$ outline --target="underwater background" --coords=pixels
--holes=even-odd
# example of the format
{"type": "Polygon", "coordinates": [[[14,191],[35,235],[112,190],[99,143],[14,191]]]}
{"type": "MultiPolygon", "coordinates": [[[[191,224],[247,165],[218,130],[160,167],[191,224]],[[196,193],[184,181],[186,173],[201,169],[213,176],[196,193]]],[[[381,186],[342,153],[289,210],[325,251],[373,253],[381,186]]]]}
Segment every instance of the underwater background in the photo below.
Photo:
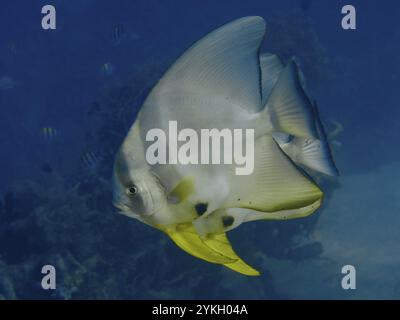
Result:
{"type": "Polygon", "coordinates": [[[400,299],[400,132],[399,128],[400,34],[400,5],[397,1],[273,0],[251,1],[235,0],[203,1],[173,0],[63,0],[41,1],[3,0],[0,7],[0,299],[356,299],[400,299]],[[302,67],[311,94],[317,101],[341,176],[336,179],[323,179],[319,181],[326,193],[324,205],[311,217],[290,221],[265,221],[245,224],[228,234],[239,256],[262,272],[262,276],[251,278],[192,257],[178,248],[163,234],[133,219],[120,215],[112,205],[111,173],[114,155],[150,89],[176,58],[194,42],[210,31],[230,21],[248,15],[259,15],[267,19],[267,36],[261,51],[276,53],[285,61],[295,54],[302,67]],[[57,272],[57,289],[46,291],[41,288],[41,267],[48,264],[55,265],[57,272]],[[46,4],[55,5],[57,12],[57,30],[41,29],[41,7],[46,4]],[[341,29],[341,8],[348,3],[357,9],[357,30],[341,29]],[[357,290],[342,290],[343,265],[354,265],[357,271],[357,290]]]}

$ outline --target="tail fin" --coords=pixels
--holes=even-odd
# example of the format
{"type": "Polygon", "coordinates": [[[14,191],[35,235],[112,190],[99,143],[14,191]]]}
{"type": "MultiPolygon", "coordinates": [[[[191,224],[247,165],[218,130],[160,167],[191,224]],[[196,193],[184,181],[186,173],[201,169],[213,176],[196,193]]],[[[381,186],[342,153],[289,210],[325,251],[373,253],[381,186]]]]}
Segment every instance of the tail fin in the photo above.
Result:
{"type": "Polygon", "coordinates": [[[326,160],[327,168],[329,168],[330,169],[326,171],[332,173],[330,174],[334,176],[338,176],[341,174],[336,166],[336,165],[333,157],[331,148],[324,128],[321,120],[320,119],[318,110],[316,102],[315,101],[313,106],[314,106],[316,118],[316,124],[320,139],[323,145],[323,149],[326,160]]]}
{"type": "Polygon", "coordinates": [[[263,111],[268,113],[274,127],[274,131],[287,133],[298,137],[307,138],[318,138],[318,133],[315,125],[312,105],[303,88],[298,73],[298,68],[293,59],[283,70],[280,74],[279,78],[271,93],[267,102],[266,107],[263,111]]]}
{"type": "Polygon", "coordinates": [[[315,118],[315,123],[318,133],[319,139],[293,137],[290,141],[285,141],[281,136],[286,137],[282,134],[274,134],[274,138],[278,143],[284,152],[295,162],[313,170],[332,176],[338,176],[339,172],[334,162],[331,150],[325,132],[324,128],[320,119],[316,104],[314,103],[313,107],[315,118]]]}
{"type": "Polygon", "coordinates": [[[318,172],[324,173],[324,174],[332,176],[338,176],[339,174],[337,167],[335,166],[328,142],[323,140],[316,139],[312,139],[294,138],[291,143],[297,144],[298,154],[297,152],[296,162],[318,172]]]}

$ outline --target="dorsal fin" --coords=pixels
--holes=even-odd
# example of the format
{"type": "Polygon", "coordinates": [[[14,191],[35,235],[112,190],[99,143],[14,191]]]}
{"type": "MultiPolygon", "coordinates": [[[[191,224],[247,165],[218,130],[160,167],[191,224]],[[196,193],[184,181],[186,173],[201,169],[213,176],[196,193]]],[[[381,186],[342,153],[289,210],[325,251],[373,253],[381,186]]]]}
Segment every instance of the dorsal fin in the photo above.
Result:
{"type": "MultiPolygon", "coordinates": [[[[148,97],[145,103],[146,108],[163,107],[159,106],[161,97],[164,103],[174,98],[175,104],[195,94],[210,100],[217,99],[227,101],[247,109],[256,111],[260,109],[261,103],[260,73],[258,51],[265,32],[265,22],[263,18],[254,16],[238,19],[221,27],[210,33],[190,47],[171,67],[154,88],[148,97]]],[[[177,109],[187,107],[187,103],[182,103],[182,106],[173,106],[177,109]]],[[[215,104],[209,103],[210,108],[215,108],[215,104]]]]}

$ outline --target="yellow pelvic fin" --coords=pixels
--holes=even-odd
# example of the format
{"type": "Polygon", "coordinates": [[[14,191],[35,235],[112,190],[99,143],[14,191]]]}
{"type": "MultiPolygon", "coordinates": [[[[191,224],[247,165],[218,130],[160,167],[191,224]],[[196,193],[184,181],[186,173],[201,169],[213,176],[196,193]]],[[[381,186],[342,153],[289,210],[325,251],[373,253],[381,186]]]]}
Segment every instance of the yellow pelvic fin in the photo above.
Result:
{"type": "Polygon", "coordinates": [[[228,256],[226,256],[222,253],[213,250],[207,246],[195,229],[191,223],[186,223],[184,224],[179,224],[172,227],[168,227],[163,229],[163,230],[173,241],[176,245],[188,253],[196,257],[212,263],[222,264],[234,262],[235,260],[228,256]]]}
{"type": "Polygon", "coordinates": [[[228,239],[225,234],[220,234],[210,235],[203,239],[197,232],[191,223],[186,223],[184,224],[180,224],[172,227],[162,228],[162,230],[172,239],[175,244],[188,253],[196,257],[212,263],[221,264],[233,270],[242,274],[252,276],[259,275],[260,273],[247,264],[234,252],[228,239]]]}
{"type": "Polygon", "coordinates": [[[232,258],[237,259],[233,262],[223,264],[227,267],[235,271],[245,275],[252,276],[259,276],[261,273],[243,261],[236,253],[233,249],[225,233],[221,233],[219,234],[215,234],[207,236],[208,237],[204,240],[205,244],[214,250],[232,258]]]}
{"type": "Polygon", "coordinates": [[[169,194],[168,196],[177,198],[179,202],[181,202],[186,201],[189,196],[194,192],[194,182],[192,178],[187,177],[182,180],[179,183],[169,194]]]}

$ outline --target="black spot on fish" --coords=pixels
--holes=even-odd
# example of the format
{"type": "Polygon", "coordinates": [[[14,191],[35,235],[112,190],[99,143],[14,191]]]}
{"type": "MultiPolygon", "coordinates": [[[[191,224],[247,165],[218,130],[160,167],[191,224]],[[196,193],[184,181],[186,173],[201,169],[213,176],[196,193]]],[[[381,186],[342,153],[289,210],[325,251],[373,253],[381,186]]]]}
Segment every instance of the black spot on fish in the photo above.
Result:
{"type": "Polygon", "coordinates": [[[232,225],[234,222],[234,218],[231,216],[225,216],[223,217],[222,218],[222,222],[224,227],[228,227],[232,225]]]}
{"type": "Polygon", "coordinates": [[[195,209],[198,215],[200,216],[206,212],[208,207],[208,203],[199,203],[195,205],[195,209]]]}

